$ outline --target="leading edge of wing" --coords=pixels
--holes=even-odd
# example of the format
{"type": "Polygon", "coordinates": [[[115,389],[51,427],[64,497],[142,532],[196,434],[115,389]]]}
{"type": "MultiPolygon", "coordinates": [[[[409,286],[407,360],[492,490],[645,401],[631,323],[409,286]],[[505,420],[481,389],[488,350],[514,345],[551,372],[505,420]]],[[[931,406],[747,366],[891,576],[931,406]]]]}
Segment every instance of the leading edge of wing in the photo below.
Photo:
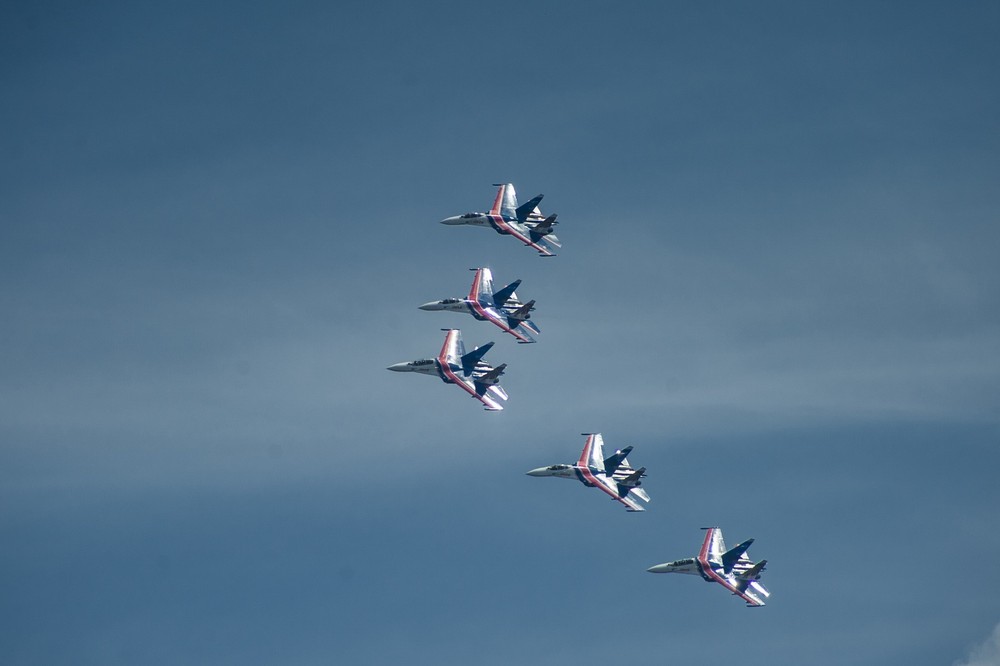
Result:
{"type": "Polygon", "coordinates": [[[601,433],[582,433],[587,439],[577,464],[581,466],[590,467],[595,467],[598,469],[603,469],[603,438],[601,433]],[[595,465],[595,460],[599,463],[595,465]]]}

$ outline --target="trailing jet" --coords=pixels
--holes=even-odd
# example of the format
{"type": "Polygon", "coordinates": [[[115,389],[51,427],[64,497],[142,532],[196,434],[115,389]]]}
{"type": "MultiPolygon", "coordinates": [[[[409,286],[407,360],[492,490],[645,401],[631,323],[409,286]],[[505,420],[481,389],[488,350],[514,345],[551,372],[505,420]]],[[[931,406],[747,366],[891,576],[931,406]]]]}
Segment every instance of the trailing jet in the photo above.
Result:
{"type": "Polygon", "coordinates": [[[629,446],[617,451],[607,458],[603,458],[603,439],[600,433],[582,433],[588,437],[579,459],[575,465],[558,464],[531,470],[526,474],[537,477],[553,476],[558,478],[577,479],[590,488],[595,486],[616,500],[625,505],[628,511],[640,512],[645,510],[635,497],[647,502],[651,501],[648,495],[641,487],[641,478],[645,476],[645,467],[636,470],[631,467],[626,458],[633,448],[629,446]]]}
{"type": "Polygon", "coordinates": [[[556,215],[545,217],[537,207],[544,195],[538,195],[519,207],[513,184],[495,184],[499,189],[492,207],[488,213],[475,212],[446,218],[440,222],[447,225],[468,225],[494,228],[500,235],[512,235],[526,245],[536,249],[541,256],[554,256],[554,249],[562,246],[552,230],[556,223],[556,215]]]}
{"type": "Polygon", "coordinates": [[[765,569],[766,559],[755,564],[745,553],[755,539],[747,540],[728,550],[723,539],[721,529],[717,527],[704,528],[707,532],[701,549],[697,557],[683,559],[650,567],[648,571],[654,573],[676,573],[700,575],[706,582],[717,582],[745,600],[749,607],[763,606],[770,593],[759,581],[761,572],[765,569]]]}
{"type": "Polygon", "coordinates": [[[508,395],[499,384],[499,377],[504,373],[506,363],[494,368],[480,359],[495,345],[490,342],[466,353],[459,329],[441,329],[447,331],[445,341],[440,353],[436,358],[419,360],[391,365],[387,369],[399,372],[414,372],[439,376],[445,383],[456,384],[484,405],[487,411],[500,411],[504,408],[497,400],[507,401],[508,395]]]}
{"type": "Polygon", "coordinates": [[[524,304],[519,301],[514,291],[520,284],[522,280],[517,280],[497,291],[493,291],[492,274],[489,268],[473,269],[476,273],[468,298],[449,298],[420,305],[421,310],[467,312],[480,321],[489,321],[515,337],[519,343],[532,343],[537,342],[532,335],[540,332],[537,326],[529,321],[531,312],[534,308],[534,299],[524,304]]]}

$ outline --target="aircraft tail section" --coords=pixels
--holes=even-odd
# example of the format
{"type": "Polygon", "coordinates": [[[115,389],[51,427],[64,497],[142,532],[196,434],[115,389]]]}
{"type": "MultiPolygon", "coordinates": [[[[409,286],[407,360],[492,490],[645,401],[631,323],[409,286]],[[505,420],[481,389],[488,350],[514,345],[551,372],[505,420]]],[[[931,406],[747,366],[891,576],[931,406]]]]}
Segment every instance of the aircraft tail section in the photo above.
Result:
{"type": "Polygon", "coordinates": [[[469,295],[469,299],[482,303],[485,301],[487,305],[493,299],[492,273],[490,269],[485,268],[474,269],[476,272],[469,295]]]}
{"type": "Polygon", "coordinates": [[[482,358],[493,346],[495,342],[490,342],[486,344],[476,348],[469,352],[461,356],[461,363],[465,376],[468,377],[473,371],[482,358]]]}
{"type": "Polygon", "coordinates": [[[630,487],[636,487],[641,485],[641,478],[644,476],[647,468],[643,467],[630,473],[619,481],[620,484],[630,487]]]}
{"type": "Polygon", "coordinates": [[[551,256],[555,254],[555,250],[561,247],[561,243],[554,233],[542,234],[537,233],[533,228],[528,235],[531,241],[544,250],[539,252],[544,256],[551,256]]]}
{"type": "Polygon", "coordinates": [[[532,233],[541,236],[552,234],[554,224],[557,224],[557,214],[552,214],[536,224],[531,229],[532,233]]]}
{"type": "MultiPolygon", "coordinates": [[[[506,363],[491,369],[482,375],[474,379],[474,386],[476,394],[482,398],[486,399],[487,405],[492,398],[493,403],[497,400],[507,401],[508,397],[506,392],[499,384],[499,378],[504,372],[506,368],[506,363]]],[[[500,407],[497,403],[494,407],[500,407]]]]}
{"type": "Polygon", "coordinates": [[[735,565],[744,555],[748,548],[754,541],[754,539],[748,539],[722,554],[721,559],[725,573],[728,574],[732,572],[735,565]]]}
{"type": "Polygon", "coordinates": [[[508,313],[508,320],[517,323],[530,319],[530,313],[534,308],[535,301],[532,300],[522,305],[515,310],[508,313]]]}
{"type": "Polygon", "coordinates": [[[499,378],[504,372],[507,366],[505,363],[491,369],[475,380],[477,383],[481,383],[485,385],[494,385],[499,382],[499,378]]]}
{"type": "Polygon", "coordinates": [[[515,212],[517,221],[523,224],[523,223],[528,220],[529,216],[535,211],[537,206],[543,198],[544,195],[540,194],[530,200],[524,204],[516,208],[515,212]]]}
{"type": "Polygon", "coordinates": [[[621,478],[615,480],[619,496],[624,497],[630,494],[637,496],[645,502],[651,501],[648,495],[643,489],[639,488],[641,484],[641,479],[645,474],[645,468],[640,468],[621,478]]]}
{"type": "Polygon", "coordinates": [[[518,279],[492,294],[494,304],[498,309],[503,307],[506,302],[512,297],[517,287],[521,285],[521,280],[518,279]]]}
{"type": "Polygon", "coordinates": [[[738,579],[749,582],[759,580],[761,572],[765,570],[767,560],[762,560],[743,572],[737,575],[738,579]]]}
{"type": "Polygon", "coordinates": [[[604,460],[605,473],[610,476],[613,475],[618,468],[631,452],[633,450],[633,446],[628,446],[623,449],[615,451],[615,453],[604,460]]]}

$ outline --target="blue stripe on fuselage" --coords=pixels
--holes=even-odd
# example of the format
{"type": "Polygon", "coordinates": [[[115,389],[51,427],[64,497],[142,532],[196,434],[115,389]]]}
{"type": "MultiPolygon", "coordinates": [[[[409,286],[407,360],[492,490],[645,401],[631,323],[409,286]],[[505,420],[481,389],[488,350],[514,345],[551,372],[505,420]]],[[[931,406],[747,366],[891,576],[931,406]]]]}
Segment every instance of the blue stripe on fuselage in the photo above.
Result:
{"type": "Polygon", "coordinates": [[[595,484],[591,483],[592,482],[587,481],[580,468],[574,465],[573,469],[578,478],[585,486],[590,487],[595,487],[595,484]]]}

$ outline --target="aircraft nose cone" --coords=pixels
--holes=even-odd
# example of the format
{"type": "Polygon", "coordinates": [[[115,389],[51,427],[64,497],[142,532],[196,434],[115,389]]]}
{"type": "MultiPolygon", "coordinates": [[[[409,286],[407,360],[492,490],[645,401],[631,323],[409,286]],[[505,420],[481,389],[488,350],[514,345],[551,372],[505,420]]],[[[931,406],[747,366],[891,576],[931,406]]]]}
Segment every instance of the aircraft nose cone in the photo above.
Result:
{"type": "Polygon", "coordinates": [[[463,224],[461,216],[452,216],[444,219],[439,222],[442,224],[448,225],[452,225],[463,224]]]}
{"type": "Polygon", "coordinates": [[[543,468],[536,468],[525,473],[530,476],[537,477],[547,476],[548,472],[547,468],[541,467],[543,468]]]}
{"type": "Polygon", "coordinates": [[[433,311],[440,310],[441,306],[439,302],[435,301],[436,302],[429,302],[419,306],[419,309],[427,311],[433,311]]]}
{"type": "Polygon", "coordinates": [[[402,372],[406,372],[411,370],[409,364],[404,362],[405,363],[398,363],[388,366],[387,369],[391,371],[402,372]]]}
{"type": "Polygon", "coordinates": [[[655,565],[647,569],[647,572],[654,573],[662,573],[669,572],[669,565],[663,564],[658,564],[660,565],[655,565]]]}

